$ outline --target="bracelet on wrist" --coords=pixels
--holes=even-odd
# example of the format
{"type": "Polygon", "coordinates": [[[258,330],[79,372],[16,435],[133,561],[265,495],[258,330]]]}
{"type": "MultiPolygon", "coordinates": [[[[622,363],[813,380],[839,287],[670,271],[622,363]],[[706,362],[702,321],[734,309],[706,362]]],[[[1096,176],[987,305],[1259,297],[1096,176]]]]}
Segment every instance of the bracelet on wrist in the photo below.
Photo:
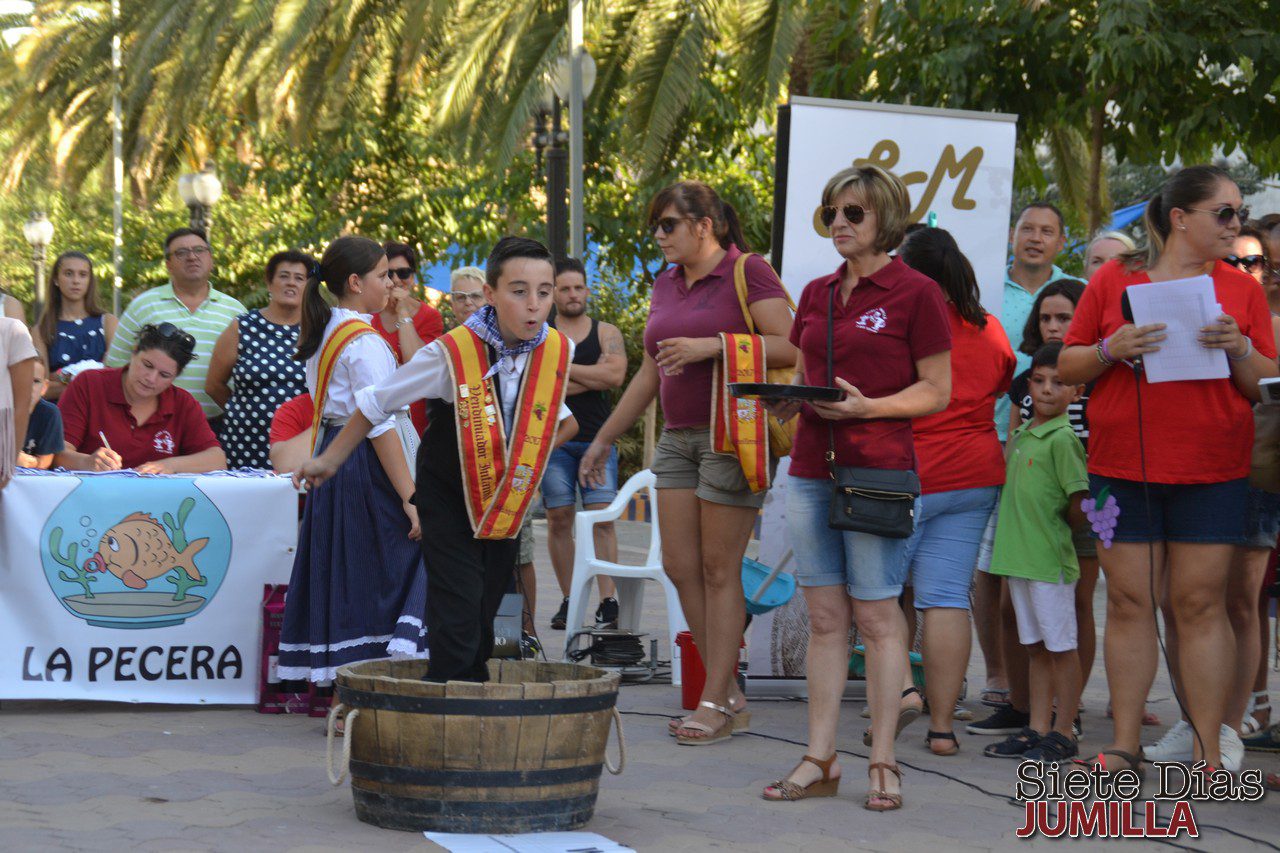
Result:
{"type": "Polygon", "coordinates": [[[1111,358],[1107,350],[1105,338],[1095,346],[1095,353],[1100,363],[1107,367],[1114,366],[1115,360],[1111,358]]]}
{"type": "Polygon", "coordinates": [[[1252,342],[1250,338],[1245,338],[1247,346],[1245,352],[1239,356],[1233,356],[1229,353],[1227,354],[1229,361],[1242,361],[1246,359],[1252,354],[1254,350],[1252,342]]]}

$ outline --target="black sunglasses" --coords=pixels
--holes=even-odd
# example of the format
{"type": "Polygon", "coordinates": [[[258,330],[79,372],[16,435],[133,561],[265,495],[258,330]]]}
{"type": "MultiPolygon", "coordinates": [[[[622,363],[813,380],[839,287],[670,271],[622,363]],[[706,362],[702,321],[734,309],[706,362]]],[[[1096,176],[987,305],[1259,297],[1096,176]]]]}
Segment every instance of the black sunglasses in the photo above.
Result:
{"type": "Polygon", "coordinates": [[[139,340],[152,336],[158,337],[162,340],[176,342],[180,349],[189,354],[194,353],[196,341],[193,336],[172,323],[165,322],[158,324],[146,324],[140,329],[139,340]]]}
{"type": "Polygon", "coordinates": [[[837,212],[842,213],[845,219],[852,225],[860,224],[865,219],[866,211],[861,205],[853,204],[848,204],[841,206],[825,205],[821,208],[820,217],[824,226],[830,228],[836,218],[837,212]]]}
{"type": "Polygon", "coordinates": [[[1251,273],[1259,266],[1265,262],[1265,256],[1258,254],[1244,256],[1228,255],[1223,259],[1229,264],[1245,271],[1251,273]]]}
{"type": "Polygon", "coordinates": [[[1233,217],[1237,217],[1242,225],[1248,221],[1250,213],[1250,208],[1246,206],[1242,206],[1239,208],[1233,208],[1229,206],[1225,206],[1216,210],[1212,210],[1190,207],[1185,209],[1189,211],[1203,212],[1215,215],[1217,224],[1224,227],[1230,224],[1233,217]]]}
{"type": "Polygon", "coordinates": [[[651,232],[656,228],[661,230],[664,235],[671,235],[681,221],[696,221],[693,217],[663,217],[655,220],[650,223],[650,230],[651,232]]]}
{"type": "Polygon", "coordinates": [[[413,276],[414,272],[413,267],[404,267],[402,268],[389,268],[388,271],[389,276],[393,276],[400,279],[402,281],[407,281],[413,276]]]}

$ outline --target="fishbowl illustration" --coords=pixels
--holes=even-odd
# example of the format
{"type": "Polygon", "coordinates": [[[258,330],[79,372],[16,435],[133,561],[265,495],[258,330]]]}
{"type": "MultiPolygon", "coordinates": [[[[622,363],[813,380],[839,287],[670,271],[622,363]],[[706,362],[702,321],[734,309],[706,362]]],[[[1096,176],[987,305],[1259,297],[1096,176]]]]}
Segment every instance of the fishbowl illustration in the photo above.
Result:
{"type": "Polygon", "coordinates": [[[220,511],[190,478],[131,480],[85,477],[48,518],[40,539],[40,561],[52,590],[67,611],[97,627],[144,629],[178,625],[202,611],[216,594],[228,570],[232,543],[230,529],[220,511]]]}

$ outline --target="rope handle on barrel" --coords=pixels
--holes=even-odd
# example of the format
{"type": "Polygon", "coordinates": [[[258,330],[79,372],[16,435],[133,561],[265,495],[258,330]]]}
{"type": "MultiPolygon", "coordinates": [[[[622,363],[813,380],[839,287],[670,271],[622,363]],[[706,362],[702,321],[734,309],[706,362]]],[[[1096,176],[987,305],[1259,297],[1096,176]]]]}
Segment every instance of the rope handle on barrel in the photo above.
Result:
{"type": "Polygon", "coordinates": [[[336,724],[345,705],[339,703],[332,706],[327,720],[326,735],[326,770],[331,784],[337,786],[342,783],[348,772],[350,760],[352,726],[359,713],[359,709],[352,709],[345,718],[340,771],[336,775],[333,768],[333,744],[336,732],[336,724]]]}
{"type": "Polygon", "coordinates": [[[625,767],[626,755],[626,751],[625,742],[620,714],[616,706],[612,708],[612,720],[613,724],[616,728],[619,752],[619,759],[616,767],[610,762],[606,752],[603,757],[604,765],[611,775],[620,775],[625,767]]]}

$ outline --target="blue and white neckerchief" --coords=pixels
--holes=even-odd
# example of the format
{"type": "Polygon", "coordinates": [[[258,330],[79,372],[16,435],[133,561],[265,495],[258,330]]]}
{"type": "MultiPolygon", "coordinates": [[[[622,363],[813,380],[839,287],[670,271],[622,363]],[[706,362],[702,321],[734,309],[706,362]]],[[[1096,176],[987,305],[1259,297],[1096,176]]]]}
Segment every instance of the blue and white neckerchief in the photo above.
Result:
{"type": "Polygon", "coordinates": [[[511,358],[513,362],[519,355],[531,352],[545,341],[549,326],[544,322],[536,337],[530,340],[522,340],[513,347],[508,347],[505,343],[500,330],[496,310],[492,305],[485,305],[473,314],[464,324],[486,343],[498,352],[498,358],[486,373],[485,378],[494,375],[498,370],[500,361],[505,358],[511,358]]]}

